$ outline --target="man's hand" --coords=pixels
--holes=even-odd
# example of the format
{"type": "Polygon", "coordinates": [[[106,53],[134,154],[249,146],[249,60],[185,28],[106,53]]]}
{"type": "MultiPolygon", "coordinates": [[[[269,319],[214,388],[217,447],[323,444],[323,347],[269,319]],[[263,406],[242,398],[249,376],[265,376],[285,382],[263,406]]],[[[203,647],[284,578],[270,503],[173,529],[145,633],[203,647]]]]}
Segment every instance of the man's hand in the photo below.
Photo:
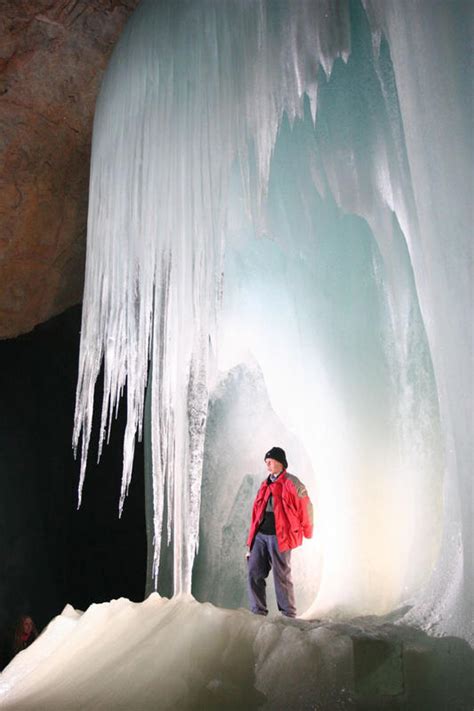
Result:
{"type": "Polygon", "coordinates": [[[247,560],[249,559],[250,555],[250,549],[247,545],[247,549],[246,554],[245,556],[247,560]]]}

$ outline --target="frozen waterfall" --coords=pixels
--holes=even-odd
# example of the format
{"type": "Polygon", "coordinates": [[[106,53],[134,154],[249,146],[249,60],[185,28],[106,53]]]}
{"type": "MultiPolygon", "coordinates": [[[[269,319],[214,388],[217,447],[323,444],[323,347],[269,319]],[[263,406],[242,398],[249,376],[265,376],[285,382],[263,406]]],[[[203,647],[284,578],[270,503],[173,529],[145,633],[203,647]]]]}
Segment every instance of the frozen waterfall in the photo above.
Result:
{"type": "MultiPolygon", "coordinates": [[[[210,581],[230,575],[230,560],[219,556],[226,539],[233,555],[241,556],[248,502],[257,485],[264,450],[276,443],[289,449],[290,468],[304,480],[316,505],[315,540],[298,552],[297,576],[307,615],[384,613],[410,601],[411,619],[445,632],[468,636],[472,590],[472,369],[471,290],[472,107],[468,2],[436,0],[201,0],[142,0],[113,54],[97,104],[93,138],[86,275],[74,438],[76,448],[82,438],[81,496],[91,435],[95,382],[103,366],[104,388],[99,454],[124,391],[127,411],[120,511],[130,482],[135,438],[149,433],[149,488],[154,533],[149,582],[156,588],[160,562],[171,543],[175,592],[189,592],[193,584],[211,600],[210,581]],[[200,531],[200,564],[192,581],[200,531]],[[239,400],[247,387],[246,407],[239,400]]],[[[220,604],[234,603],[223,590],[220,604]]]]}

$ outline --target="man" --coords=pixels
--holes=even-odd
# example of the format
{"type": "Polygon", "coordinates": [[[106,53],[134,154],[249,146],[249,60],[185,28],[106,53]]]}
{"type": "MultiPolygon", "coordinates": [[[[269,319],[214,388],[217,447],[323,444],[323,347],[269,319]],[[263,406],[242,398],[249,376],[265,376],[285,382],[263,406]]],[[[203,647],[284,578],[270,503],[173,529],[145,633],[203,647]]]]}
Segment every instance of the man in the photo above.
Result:
{"type": "Polygon", "coordinates": [[[291,550],[301,545],[304,536],[311,539],[313,526],[312,519],[312,505],[305,487],[296,477],[286,471],[288,464],[284,450],[279,447],[272,447],[265,455],[264,459],[269,476],[261,485],[253,505],[250,529],[247,541],[248,550],[248,592],[251,611],[255,614],[268,615],[266,600],[266,578],[272,568],[278,608],[281,613],[288,617],[296,617],[296,611],[293,585],[291,577],[291,550]]]}

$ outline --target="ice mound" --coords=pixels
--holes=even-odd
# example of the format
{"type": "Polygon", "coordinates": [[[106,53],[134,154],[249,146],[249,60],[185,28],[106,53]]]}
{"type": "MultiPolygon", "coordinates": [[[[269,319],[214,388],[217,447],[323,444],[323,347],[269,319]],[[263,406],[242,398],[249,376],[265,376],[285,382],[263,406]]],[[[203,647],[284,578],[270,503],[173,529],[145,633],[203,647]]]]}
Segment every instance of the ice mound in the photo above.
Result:
{"type": "Polygon", "coordinates": [[[383,708],[389,702],[401,709],[468,709],[473,697],[468,671],[474,655],[466,642],[452,638],[433,639],[416,630],[390,624],[385,620],[366,618],[343,624],[332,622],[293,620],[257,617],[245,610],[230,610],[199,603],[190,596],[182,595],[167,600],[154,593],[141,604],[122,599],[91,605],[84,614],[66,606],[62,614],[54,619],[34,644],[15,658],[0,677],[0,708],[42,711],[106,710],[123,711],[206,709],[316,709],[320,711],[359,708],[383,708]]]}

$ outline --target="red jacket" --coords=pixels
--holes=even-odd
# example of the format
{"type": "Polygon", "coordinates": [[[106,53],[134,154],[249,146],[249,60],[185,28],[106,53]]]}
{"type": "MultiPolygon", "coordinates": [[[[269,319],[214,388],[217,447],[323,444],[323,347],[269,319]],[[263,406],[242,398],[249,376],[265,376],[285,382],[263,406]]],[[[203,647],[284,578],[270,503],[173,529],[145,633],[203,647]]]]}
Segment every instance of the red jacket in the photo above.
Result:
{"type": "Polygon", "coordinates": [[[263,518],[269,496],[273,495],[273,506],[275,518],[275,525],[278,547],[281,552],[295,548],[302,544],[303,537],[312,538],[313,524],[312,505],[305,487],[298,478],[284,470],[273,483],[268,483],[268,478],[262,483],[258,492],[253,506],[250,529],[247,541],[247,545],[251,548],[263,518]]]}

